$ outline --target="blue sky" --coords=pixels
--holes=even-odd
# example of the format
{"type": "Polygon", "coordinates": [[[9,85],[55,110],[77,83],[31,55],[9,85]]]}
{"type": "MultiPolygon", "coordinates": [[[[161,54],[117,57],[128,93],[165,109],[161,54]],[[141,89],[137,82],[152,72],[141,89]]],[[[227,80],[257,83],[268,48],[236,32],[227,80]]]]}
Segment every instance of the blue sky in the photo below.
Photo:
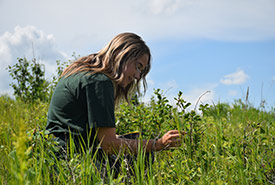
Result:
{"type": "Polygon", "coordinates": [[[128,31],[137,33],[143,38],[151,49],[153,57],[152,69],[148,76],[148,91],[143,101],[148,101],[152,94],[154,88],[161,88],[170,100],[177,95],[178,91],[182,91],[185,99],[194,105],[199,97],[206,91],[211,91],[201,98],[201,103],[233,102],[237,98],[245,99],[246,91],[249,86],[249,101],[258,108],[262,100],[266,101],[265,106],[268,110],[275,105],[275,0],[142,0],[138,1],[130,0],[120,0],[116,1],[106,0],[95,1],[91,0],[81,0],[77,1],[69,0],[49,1],[37,0],[0,0],[0,76],[1,80],[0,89],[1,94],[5,93],[12,94],[12,90],[8,85],[11,80],[5,68],[15,63],[17,57],[33,58],[33,54],[46,66],[46,73],[48,77],[56,71],[55,61],[60,59],[64,61],[69,59],[73,52],[82,56],[96,52],[100,49],[119,33],[128,31]]]}
{"type": "Polygon", "coordinates": [[[245,99],[247,88],[250,87],[249,98],[250,102],[256,106],[258,106],[262,100],[270,101],[274,106],[274,87],[275,83],[273,78],[275,71],[275,52],[274,41],[256,42],[232,42],[203,40],[191,41],[171,41],[162,43],[158,43],[154,46],[155,52],[160,53],[156,59],[160,64],[153,64],[153,68],[151,72],[151,77],[156,78],[160,81],[170,81],[173,88],[168,91],[174,91],[170,94],[176,94],[177,91],[181,90],[194,102],[196,97],[209,89],[214,96],[208,97],[215,102],[232,102],[236,99],[245,99]],[[164,47],[170,49],[167,53],[162,51],[164,47]],[[169,71],[169,75],[165,75],[166,71],[169,71]],[[193,94],[197,94],[193,97],[189,97],[193,94]],[[196,89],[198,94],[194,90],[196,89]]]}

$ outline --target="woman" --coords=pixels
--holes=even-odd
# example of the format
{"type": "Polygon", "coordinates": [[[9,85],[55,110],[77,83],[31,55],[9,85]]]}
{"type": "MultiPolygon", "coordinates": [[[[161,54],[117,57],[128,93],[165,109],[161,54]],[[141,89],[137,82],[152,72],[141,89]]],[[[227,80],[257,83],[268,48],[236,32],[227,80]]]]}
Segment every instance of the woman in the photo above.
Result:
{"type": "Polygon", "coordinates": [[[159,139],[155,140],[154,139],[141,141],[134,139],[129,139],[117,137],[116,132],[114,111],[115,105],[118,105],[120,101],[124,99],[127,101],[131,93],[137,90],[139,92],[138,88],[142,79],[144,88],[146,90],[146,80],[145,78],[149,71],[151,66],[151,57],[150,50],[142,39],[137,35],[133,33],[122,33],[113,38],[106,47],[101,50],[97,53],[86,56],[77,60],[65,69],[52,97],[48,113],[48,120],[46,129],[50,131],[58,140],[60,144],[66,148],[68,140],[72,137],[78,149],[87,149],[93,146],[94,150],[99,143],[101,147],[106,154],[112,154],[117,153],[120,149],[125,149],[135,154],[138,152],[139,141],[146,152],[157,151],[161,150],[165,148],[176,147],[180,145],[179,132],[176,130],[169,131],[159,139]]]}

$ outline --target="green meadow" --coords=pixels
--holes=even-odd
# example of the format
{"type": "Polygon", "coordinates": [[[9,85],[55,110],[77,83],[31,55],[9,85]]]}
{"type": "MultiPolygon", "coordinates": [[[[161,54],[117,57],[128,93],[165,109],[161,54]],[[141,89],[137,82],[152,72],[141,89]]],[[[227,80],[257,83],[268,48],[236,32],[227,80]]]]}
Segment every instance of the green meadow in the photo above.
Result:
{"type": "Polygon", "coordinates": [[[5,95],[0,95],[0,183],[4,185],[51,184],[55,185],[64,184],[72,185],[79,184],[83,185],[92,184],[182,184],[275,184],[275,107],[265,111],[264,107],[255,108],[249,103],[247,94],[246,100],[235,100],[232,104],[224,103],[195,105],[192,111],[190,102],[185,102],[182,91],[174,98],[176,103],[172,105],[160,89],[156,89],[150,101],[146,103],[141,102],[135,96],[130,103],[123,103],[115,109],[117,134],[123,134],[135,131],[141,133],[140,139],[154,139],[160,137],[169,130],[176,129],[185,133],[181,135],[182,145],[178,148],[154,152],[154,162],[147,160],[141,146],[131,167],[125,159],[124,151],[118,151],[117,158],[122,163],[118,176],[114,178],[114,165],[105,164],[102,171],[103,164],[97,161],[94,154],[89,150],[80,153],[76,152],[73,141],[70,141],[70,148],[63,157],[57,155],[60,150],[54,137],[45,130],[50,97],[62,71],[71,61],[62,63],[57,61],[58,68],[51,81],[46,80],[42,65],[37,63],[35,59],[31,61],[19,58],[16,64],[7,68],[14,82],[10,84],[14,90],[15,99],[5,95]]]}
{"type": "MultiPolygon", "coordinates": [[[[169,150],[155,152],[155,161],[144,167],[144,154],[141,149],[134,164],[133,175],[126,170],[126,163],[122,162],[122,167],[118,176],[115,180],[112,175],[112,166],[107,166],[107,172],[102,177],[92,153],[88,151],[84,154],[79,154],[72,148],[68,153],[68,157],[61,159],[55,155],[56,144],[52,136],[48,135],[45,130],[49,103],[44,101],[25,102],[19,99],[13,99],[3,94],[0,98],[0,184],[107,184],[275,184],[275,109],[267,111],[252,107],[247,101],[237,100],[233,104],[221,103],[214,105],[202,105],[195,111],[190,109],[190,103],[183,100],[181,91],[175,99],[177,104],[172,106],[160,90],[156,90],[150,102],[146,104],[135,101],[129,104],[123,103],[116,111],[117,130],[120,135],[136,130],[143,133],[142,138],[158,138],[168,130],[173,129],[183,130],[187,133],[181,137],[182,141],[181,147],[169,150]]],[[[120,154],[121,159],[124,156],[120,154]]]]}

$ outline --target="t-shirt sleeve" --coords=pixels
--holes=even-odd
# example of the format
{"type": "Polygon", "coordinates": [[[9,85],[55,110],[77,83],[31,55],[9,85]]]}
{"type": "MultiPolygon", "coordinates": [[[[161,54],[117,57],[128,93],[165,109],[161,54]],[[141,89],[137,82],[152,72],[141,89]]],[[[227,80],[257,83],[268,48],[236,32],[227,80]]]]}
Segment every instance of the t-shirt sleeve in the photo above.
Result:
{"type": "Polygon", "coordinates": [[[85,87],[87,101],[87,105],[88,121],[90,128],[103,127],[115,127],[114,105],[114,90],[112,82],[107,80],[105,81],[98,81],[94,83],[90,84],[85,87]]]}

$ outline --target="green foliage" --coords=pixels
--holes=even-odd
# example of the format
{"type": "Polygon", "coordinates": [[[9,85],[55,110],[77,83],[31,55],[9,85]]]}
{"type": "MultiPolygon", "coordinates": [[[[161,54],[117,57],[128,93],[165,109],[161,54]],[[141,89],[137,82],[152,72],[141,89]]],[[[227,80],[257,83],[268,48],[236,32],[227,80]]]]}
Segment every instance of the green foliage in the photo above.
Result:
{"type": "Polygon", "coordinates": [[[225,103],[221,103],[211,106],[207,105],[200,105],[201,114],[196,113],[194,110],[187,111],[191,104],[185,101],[182,97],[181,91],[175,99],[177,108],[170,105],[166,97],[157,89],[149,104],[142,103],[137,105],[127,104],[123,104],[117,112],[117,117],[118,122],[117,129],[119,133],[123,133],[137,130],[143,132],[146,138],[154,138],[160,136],[170,129],[175,129],[187,132],[183,137],[183,144],[180,148],[168,151],[163,151],[157,155],[157,161],[152,165],[154,175],[153,182],[157,184],[221,184],[225,183],[232,184],[262,184],[274,182],[274,163],[275,159],[274,142],[275,111],[263,112],[248,105],[239,100],[231,106],[225,103]]]}
{"type": "Polygon", "coordinates": [[[101,177],[92,154],[88,151],[84,156],[75,152],[73,147],[69,152],[69,156],[61,159],[57,158],[56,153],[59,149],[56,145],[54,138],[47,135],[45,128],[48,103],[39,101],[35,104],[29,104],[19,99],[14,100],[6,96],[0,96],[0,154],[0,183],[5,184],[127,184],[251,184],[271,184],[275,182],[274,176],[275,154],[275,114],[274,110],[267,112],[259,110],[238,100],[231,106],[225,103],[220,103],[216,105],[200,105],[201,114],[194,111],[187,111],[191,105],[184,100],[180,91],[176,99],[176,105],[172,106],[159,88],[148,104],[143,103],[135,104],[123,104],[116,112],[116,118],[118,122],[117,131],[122,134],[137,130],[144,133],[144,138],[152,138],[159,137],[171,128],[187,132],[181,136],[183,143],[181,147],[155,153],[155,162],[149,164],[149,168],[145,171],[144,164],[144,154],[141,150],[134,165],[135,176],[129,177],[125,169],[127,164],[122,163],[122,170],[117,179],[113,179],[110,170],[112,166],[108,167],[107,176],[101,177]]]}
{"type": "Polygon", "coordinates": [[[53,92],[64,69],[75,60],[78,58],[74,52],[72,55],[72,60],[70,60],[63,62],[59,60],[56,61],[57,67],[56,74],[53,75],[51,81],[46,80],[45,75],[44,65],[37,62],[35,58],[30,61],[25,58],[18,58],[18,62],[12,66],[8,66],[8,70],[10,75],[15,82],[14,82],[9,85],[13,88],[15,97],[20,99],[26,102],[43,101],[49,101],[53,92]]]}
{"type": "Polygon", "coordinates": [[[155,92],[157,99],[152,98],[149,106],[143,103],[140,103],[136,105],[132,103],[132,104],[125,103],[121,105],[116,115],[116,118],[118,123],[117,132],[120,134],[131,131],[140,131],[144,136],[149,137],[156,137],[162,135],[165,127],[167,129],[171,128],[176,129],[176,125],[169,125],[172,118],[172,113],[173,107],[168,104],[167,98],[162,95],[159,88],[155,92]]]}
{"type": "Polygon", "coordinates": [[[49,83],[45,78],[45,74],[44,67],[43,65],[36,62],[36,58],[29,62],[26,58],[18,58],[18,63],[12,66],[8,66],[8,70],[11,78],[17,82],[9,84],[13,87],[15,97],[16,96],[24,101],[32,102],[36,100],[40,100],[43,101],[48,100],[48,91],[49,83]]]}
{"type": "MultiPolygon", "coordinates": [[[[222,102],[215,105],[200,105],[199,109],[201,113],[189,109],[191,104],[183,99],[183,93],[179,91],[175,106],[171,105],[160,89],[155,90],[154,94],[149,103],[138,102],[138,97],[133,97],[131,104],[124,103],[116,110],[117,128],[117,134],[123,134],[133,131],[139,131],[143,133],[143,138],[153,138],[160,137],[169,130],[175,129],[182,131],[182,147],[155,153],[155,162],[149,164],[149,168],[145,171],[144,154],[141,147],[134,165],[135,176],[129,176],[126,170],[126,163],[122,162],[122,170],[117,179],[113,179],[111,173],[112,166],[107,166],[107,175],[102,177],[93,154],[88,150],[83,156],[75,152],[75,148],[71,147],[68,155],[63,158],[58,158],[58,151],[60,151],[56,144],[55,138],[49,136],[45,130],[48,106],[48,102],[63,70],[71,61],[63,62],[57,61],[57,70],[51,82],[45,81],[43,66],[34,60],[29,61],[25,58],[19,58],[17,64],[8,67],[10,75],[18,83],[12,83],[16,100],[6,96],[0,96],[0,180],[1,184],[129,184],[257,184],[275,184],[275,145],[275,109],[268,112],[252,107],[248,101],[237,100],[231,105],[222,102]]],[[[73,54],[74,59],[78,58],[73,54]]]]}

